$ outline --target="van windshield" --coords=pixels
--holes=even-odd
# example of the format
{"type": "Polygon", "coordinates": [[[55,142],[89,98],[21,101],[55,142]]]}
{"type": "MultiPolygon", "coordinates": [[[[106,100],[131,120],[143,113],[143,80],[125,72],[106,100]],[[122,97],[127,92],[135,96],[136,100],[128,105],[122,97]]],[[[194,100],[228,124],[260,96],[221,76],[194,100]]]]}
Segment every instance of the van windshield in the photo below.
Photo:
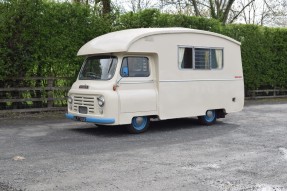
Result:
{"type": "Polygon", "coordinates": [[[94,57],[89,57],[86,59],[82,68],[79,75],[79,80],[107,80],[111,79],[114,75],[116,68],[117,62],[117,58],[113,56],[92,56],[94,57]]]}

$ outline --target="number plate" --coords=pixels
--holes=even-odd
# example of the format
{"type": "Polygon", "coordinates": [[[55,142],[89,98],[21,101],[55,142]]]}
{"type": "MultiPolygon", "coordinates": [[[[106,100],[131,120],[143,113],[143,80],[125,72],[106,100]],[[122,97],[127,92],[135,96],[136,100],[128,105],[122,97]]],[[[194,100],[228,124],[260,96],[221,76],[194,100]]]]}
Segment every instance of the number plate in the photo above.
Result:
{"type": "Polygon", "coordinates": [[[87,107],[79,106],[79,113],[86,114],[87,114],[87,109],[88,111],[87,107]]]}
{"type": "Polygon", "coordinates": [[[86,118],[84,117],[80,117],[76,116],[75,119],[78,121],[85,122],[86,120],[86,118]]]}

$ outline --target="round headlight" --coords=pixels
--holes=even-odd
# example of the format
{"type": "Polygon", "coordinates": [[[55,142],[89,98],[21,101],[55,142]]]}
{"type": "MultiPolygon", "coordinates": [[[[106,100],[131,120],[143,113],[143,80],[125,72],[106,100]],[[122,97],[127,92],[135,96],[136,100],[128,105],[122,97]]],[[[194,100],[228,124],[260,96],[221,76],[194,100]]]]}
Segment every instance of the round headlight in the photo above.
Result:
{"type": "Polygon", "coordinates": [[[68,103],[72,104],[73,100],[72,97],[68,97],[67,102],[68,100],[68,103]]]}
{"type": "Polygon", "coordinates": [[[105,103],[104,97],[102,96],[101,96],[97,98],[98,102],[98,105],[101,107],[103,107],[105,103]]]}

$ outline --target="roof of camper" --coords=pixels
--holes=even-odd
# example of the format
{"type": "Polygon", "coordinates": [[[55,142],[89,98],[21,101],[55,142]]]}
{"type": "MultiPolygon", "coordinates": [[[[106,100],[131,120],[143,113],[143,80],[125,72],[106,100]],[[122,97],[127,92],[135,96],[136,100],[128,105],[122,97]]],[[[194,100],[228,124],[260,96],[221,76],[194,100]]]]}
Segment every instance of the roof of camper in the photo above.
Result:
{"type": "Polygon", "coordinates": [[[130,29],[119,31],[108,33],[93,39],[81,47],[77,54],[79,56],[84,55],[88,55],[101,53],[122,52],[128,51],[129,47],[136,41],[142,38],[153,35],[162,34],[171,34],[190,33],[205,34],[214,36],[222,38],[230,41],[240,45],[240,42],[226,36],[219,34],[207,31],[199,30],[195,29],[181,28],[140,28],[136,29],[130,29]]]}

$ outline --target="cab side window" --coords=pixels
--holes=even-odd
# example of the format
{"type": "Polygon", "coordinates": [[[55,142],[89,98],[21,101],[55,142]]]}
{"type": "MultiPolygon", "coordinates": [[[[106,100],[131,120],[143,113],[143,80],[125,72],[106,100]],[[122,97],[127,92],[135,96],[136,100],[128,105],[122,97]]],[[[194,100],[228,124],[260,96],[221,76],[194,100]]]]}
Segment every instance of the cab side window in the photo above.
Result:
{"type": "Polygon", "coordinates": [[[121,71],[120,73],[122,77],[148,77],[150,74],[149,65],[149,61],[147,57],[124,57],[122,63],[121,67],[121,71]]]}

